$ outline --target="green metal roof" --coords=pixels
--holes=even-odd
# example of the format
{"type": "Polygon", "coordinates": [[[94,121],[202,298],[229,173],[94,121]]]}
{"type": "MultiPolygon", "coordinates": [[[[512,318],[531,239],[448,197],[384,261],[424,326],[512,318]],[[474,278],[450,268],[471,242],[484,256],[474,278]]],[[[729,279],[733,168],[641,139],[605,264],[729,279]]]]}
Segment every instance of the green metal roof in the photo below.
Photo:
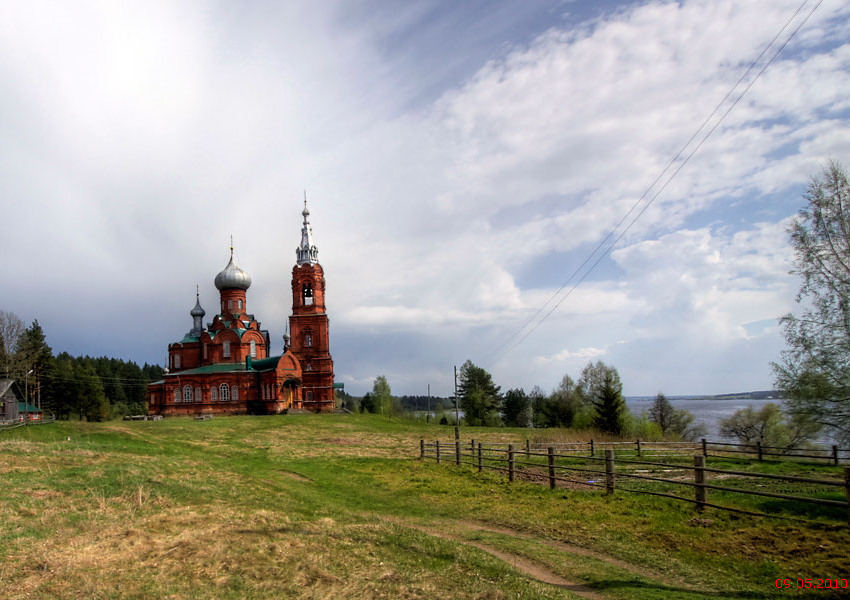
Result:
{"type": "Polygon", "coordinates": [[[195,342],[199,342],[199,337],[191,336],[187,334],[181,341],[180,343],[195,342]]]}
{"type": "Polygon", "coordinates": [[[179,371],[174,373],[170,373],[169,376],[204,374],[230,372],[243,371],[247,370],[244,363],[215,363],[217,364],[208,365],[187,370],[179,371]]]}
{"type": "Polygon", "coordinates": [[[18,413],[31,413],[42,412],[41,410],[34,406],[26,402],[20,401],[18,403],[18,413]]]}
{"type": "Polygon", "coordinates": [[[270,357],[264,359],[254,360],[251,361],[251,366],[252,370],[258,371],[262,371],[274,369],[281,357],[280,355],[276,356],[270,357]]]}

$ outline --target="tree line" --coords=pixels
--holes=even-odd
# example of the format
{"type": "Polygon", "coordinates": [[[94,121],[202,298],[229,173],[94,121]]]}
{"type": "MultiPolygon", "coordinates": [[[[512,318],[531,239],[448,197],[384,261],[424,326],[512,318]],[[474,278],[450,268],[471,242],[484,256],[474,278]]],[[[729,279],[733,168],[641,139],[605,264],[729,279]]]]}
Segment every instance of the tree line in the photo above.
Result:
{"type": "Polygon", "coordinates": [[[3,378],[13,379],[29,403],[58,418],[98,421],[134,414],[145,414],[147,410],[147,384],[162,378],[164,373],[160,366],[145,364],[140,366],[134,362],[105,357],[96,358],[87,356],[74,357],[64,351],[55,356],[47,343],[43,329],[36,320],[27,328],[15,313],[0,311],[0,368],[3,378]]]}
{"type": "Polygon", "coordinates": [[[340,400],[343,407],[354,412],[365,412],[397,416],[416,411],[428,411],[428,405],[443,424],[454,422],[455,401],[462,414],[461,423],[472,426],[482,426],[592,428],[615,435],[665,436],[686,439],[695,439],[706,432],[693,424],[694,418],[688,411],[674,408],[663,394],[659,393],[648,415],[632,416],[626,407],[619,374],[615,368],[600,361],[586,365],[576,382],[567,374],[552,392],[547,394],[537,385],[528,394],[521,388],[511,389],[503,394],[488,371],[467,360],[459,371],[457,399],[421,396],[393,396],[386,375],[375,377],[372,391],[359,398],[346,394],[340,400]]]}

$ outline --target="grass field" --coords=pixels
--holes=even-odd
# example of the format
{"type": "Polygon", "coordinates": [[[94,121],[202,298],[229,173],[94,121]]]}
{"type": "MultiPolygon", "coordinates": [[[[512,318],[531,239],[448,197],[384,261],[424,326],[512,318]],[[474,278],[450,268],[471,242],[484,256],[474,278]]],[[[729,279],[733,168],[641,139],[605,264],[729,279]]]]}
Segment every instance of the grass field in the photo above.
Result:
{"type": "MultiPolygon", "coordinates": [[[[811,525],[710,511],[698,516],[691,506],[659,498],[560,490],[519,482],[510,484],[501,476],[417,460],[419,437],[451,439],[452,429],[364,415],[294,415],[290,416],[217,418],[209,421],[173,419],[156,422],[63,423],[18,429],[0,433],[0,595],[5,598],[598,598],[699,598],[848,597],[850,590],[777,591],[776,578],[850,579],[850,529],[845,525],[811,525]]],[[[517,441],[525,431],[477,429],[464,434],[482,441],[517,441]]]]}

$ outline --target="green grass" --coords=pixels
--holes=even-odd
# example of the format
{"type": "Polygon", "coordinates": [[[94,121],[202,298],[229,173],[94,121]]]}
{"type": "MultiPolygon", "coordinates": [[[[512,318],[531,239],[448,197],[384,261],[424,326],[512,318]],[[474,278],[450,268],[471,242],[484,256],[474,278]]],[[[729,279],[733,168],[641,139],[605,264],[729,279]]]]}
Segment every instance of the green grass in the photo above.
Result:
{"type": "MultiPolygon", "coordinates": [[[[775,590],[775,578],[850,578],[847,553],[850,531],[846,525],[814,525],[710,511],[698,516],[690,505],[648,496],[617,494],[611,498],[592,491],[547,488],[468,468],[417,460],[419,437],[451,439],[453,428],[361,415],[294,415],[290,416],[217,418],[212,420],[168,419],[158,422],[60,423],[0,432],[0,588],[8,598],[343,598],[575,598],[569,589],[538,581],[553,577],[584,585],[600,598],[755,598],[794,597],[794,592],[775,590]]],[[[463,434],[487,442],[518,442],[526,431],[476,429],[463,434]]]]}

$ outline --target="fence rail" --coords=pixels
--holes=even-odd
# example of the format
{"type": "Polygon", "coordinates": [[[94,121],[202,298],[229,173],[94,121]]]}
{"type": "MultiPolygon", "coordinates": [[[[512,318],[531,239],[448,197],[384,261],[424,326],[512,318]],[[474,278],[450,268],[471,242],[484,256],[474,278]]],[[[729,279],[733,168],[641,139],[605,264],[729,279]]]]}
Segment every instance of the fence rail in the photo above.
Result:
{"type": "Polygon", "coordinates": [[[19,428],[17,427],[22,427],[45,424],[49,424],[55,422],[55,416],[48,416],[38,420],[22,419],[18,419],[11,421],[0,421],[0,431],[4,431],[19,428]]]}
{"type": "MultiPolygon", "coordinates": [[[[810,459],[819,463],[828,462],[835,465],[850,463],[850,448],[844,449],[832,444],[828,449],[819,449],[769,446],[758,443],[748,444],[702,440],[695,442],[645,441],[638,439],[634,441],[598,441],[592,439],[586,442],[536,443],[525,440],[525,452],[553,447],[561,453],[572,453],[593,457],[602,455],[606,449],[614,450],[616,456],[672,456],[689,457],[696,453],[700,453],[705,457],[719,457],[761,461],[810,459]]],[[[495,448],[507,448],[508,443],[494,443],[489,446],[495,448]]]]}
{"type": "MultiPolygon", "coordinates": [[[[509,444],[476,444],[474,439],[463,443],[457,438],[451,442],[420,440],[420,458],[471,466],[481,473],[484,469],[507,474],[509,481],[520,479],[546,484],[553,490],[560,484],[573,484],[605,490],[605,494],[614,494],[615,490],[670,498],[695,504],[698,512],[708,507],[749,514],[764,515],[741,507],[718,505],[708,501],[709,490],[722,493],[723,498],[749,496],[843,509],[842,515],[850,524],[850,467],[843,467],[843,478],[823,478],[773,474],[708,467],[706,461],[710,454],[704,452],[707,443],[693,444],[692,464],[641,459],[640,453],[648,449],[637,442],[632,452],[638,455],[632,459],[617,454],[614,448],[599,448],[599,444],[591,443],[590,455],[578,455],[569,449],[546,446],[545,451],[526,442],[524,446],[509,444]],[[670,492],[671,488],[693,488],[692,498],[670,492]],[[764,489],[769,485],[786,486],[773,489],[764,489]]],[[[789,506],[774,507],[771,516],[784,516],[781,510],[789,506]]],[[[631,442],[605,442],[610,446],[635,445],[631,442]]],[[[833,510],[827,517],[836,517],[833,510]]]]}

